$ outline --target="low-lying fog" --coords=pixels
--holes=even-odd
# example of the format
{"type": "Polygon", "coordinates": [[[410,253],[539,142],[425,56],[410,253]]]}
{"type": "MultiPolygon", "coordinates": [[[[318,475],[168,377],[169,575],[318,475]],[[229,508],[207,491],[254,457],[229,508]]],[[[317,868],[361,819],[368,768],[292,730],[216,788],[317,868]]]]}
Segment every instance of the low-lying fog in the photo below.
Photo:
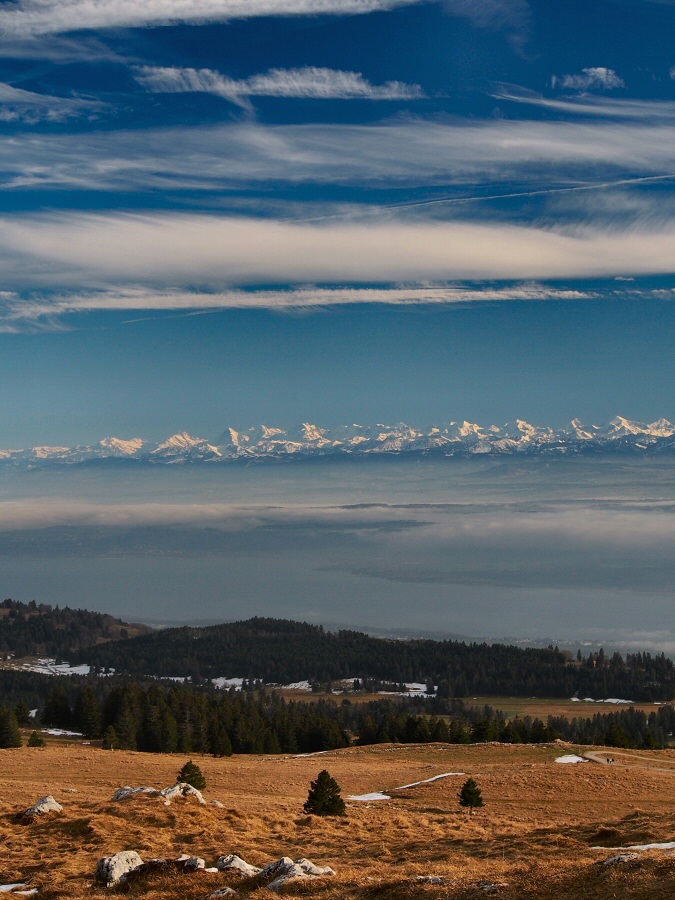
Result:
{"type": "Polygon", "coordinates": [[[592,640],[675,651],[675,622],[672,616],[675,563],[675,463],[661,460],[389,460],[218,466],[98,466],[0,474],[0,591],[3,596],[107,611],[125,618],[155,623],[207,623],[263,615],[394,632],[558,640],[592,640]]]}

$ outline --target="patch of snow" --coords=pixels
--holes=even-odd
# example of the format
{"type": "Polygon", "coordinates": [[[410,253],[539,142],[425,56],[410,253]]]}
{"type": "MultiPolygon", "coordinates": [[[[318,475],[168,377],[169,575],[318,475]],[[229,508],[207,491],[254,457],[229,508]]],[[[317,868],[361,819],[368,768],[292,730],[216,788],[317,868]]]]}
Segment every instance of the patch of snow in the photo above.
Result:
{"type": "Polygon", "coordinates": [[[219,677],[211,679],[212,684],[217,688],[222,689],[231,689],[229,688],[241,689],[244,678],[235,678],[219,677]]]}
{"type": "Polygon", "coordinates": [[[569,754],[559,757],[555,761],[556,763],[567,764],[571,764],[586,763],[590,761],[585,758],[579,756],[575,754],[569,754]]]}
{"type": "Polygon", "coordinates": [[[295,755],[294,758],[309,758],[317,756],[327,754],[333,751],[326,750],[324,751],[317,751],[308,753],[298,754],[295,755]]]}
{"type": "Polygon", "coordinates": [[[298,682],[289,684],[281,686],[285,689],[305,691],[310,691],[313,689],[308,681],[300,681],[298,682]]]}
{"type": "Polygon", "coordinates": [[[10,884],[0,884],[0,893],[7,893],[13,891],[17,888],[27,888],[29,884],[25,883],[12,883],[10,884]]]}
{"type": "Polygon", "coordinates": [[[82,737],[84,733],[71,731],[63,729],[53,728],[42,728],[40,732],[54,736],[77,737],[82,737]]]}
{"type": "Polygon", "coordinates": [[[449,777],[456,776],[462,776],[466,774],[463,772],[450,772],[437,775],[430,778],[394,788],[393,790],[402,790],[416,786],[432,782],[449,777]]]}
{"type": "Polygon", "coordinates": [[[52,658],[46,658],[42,659],[37,659],[35,663],[23,663],[19,668],[29,671],[41,674],[54,675],[90,675],[90,666],[85,664],[77,666],[71,666],[67,663],[56,664],[56,660],[52,658]]]}
{"type": "Polygon", "coordinates": [[[352,801],[364,802],[371,801],[379,801],[392,799],[391,795],[381,792],[373,792],[360,795],[355,795],[347,797],[346,799],[352,801]]]}
{"type": "Polygon", "coordinates": [[[667,850],[675,849],[675,842],[665,842],[661,843],[639,844],[622,847],[601,847],[597,846],[590,848],[594,850],[606,850],[629,851],[667,850]]]}

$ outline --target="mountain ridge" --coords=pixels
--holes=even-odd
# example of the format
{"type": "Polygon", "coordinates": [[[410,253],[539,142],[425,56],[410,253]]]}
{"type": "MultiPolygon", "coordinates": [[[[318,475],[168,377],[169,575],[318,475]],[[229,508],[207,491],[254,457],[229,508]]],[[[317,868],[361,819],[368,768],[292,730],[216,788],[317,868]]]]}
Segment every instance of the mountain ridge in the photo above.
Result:
{"type": "Polygon", "coordinates": [[[126,439],[109,436],[92,445],[70,447],[45,445],[22,449],[0,449],[0,467],[32,468],[54,464],[70,465],[95,461],[125,460],[153,464],[220,463],[231,461],[323,457],[361,457],[383,455],[429,455],[453,457],[527,455],[566,456],[605,453],[658,453],[675,451],[675,425],[662,417],[649,424],[617,416],[604,425],[585,424],[576,418],[563,428],[534,425],[522,419],[500,425],[484,426],[464,420],[418,428],[402,422],[392,424],[319,426],[308,422],[287,429],[263,424],[238,430],[229,425],[213,440],[192,435],[185,431],[175,433],[160,444],[137,437],[126,439]]]}

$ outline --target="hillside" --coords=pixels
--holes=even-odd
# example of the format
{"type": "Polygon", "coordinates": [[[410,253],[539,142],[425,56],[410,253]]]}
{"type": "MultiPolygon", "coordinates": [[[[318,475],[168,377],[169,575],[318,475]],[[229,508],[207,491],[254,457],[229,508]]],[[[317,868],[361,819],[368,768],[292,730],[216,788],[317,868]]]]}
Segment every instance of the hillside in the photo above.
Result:
{"type": "Polygon", "coordinates": [[[130,624],[106,614],[79,609],[53,607],[47,604],[37,604],[33,601],[26,603],[7,599],[0,604],[0,654],[17,657],[40,656],[70,659],[84,648],[122,638],[131,638],[148,633],[151,629],[145,625],[130,624]]]}
{"type": "Polygon", "coordinates": [[[602,651],[583,660],[573,660],[555,649],[524,649],[506,645],[470,644],[454,641],[380,639],[355,631],[328,632],[319,626],[267,618],[254,618],[245,621],[200,628],[187,627],[168,629],[80,650],[74,661],[127,673],[169,677],[216,678],[221,676],[260,679],[267,683],[286,684],[308,679],[322,685],[342,678],[394,682],[433,682],[441,697],[474,695],[571,697],[575,694],[599,698],[618,697],[634,700],[671,700],[675,695],[675,668],[668,658],[642,653],[606,658],[602,651]]]}
{"type": "MultiPolygon", "coordinates": [[[[0,864],[5,881],[29,883],[46,900],[93,899],[120,895],[92,882],[98,859],[123,849],[136,850],[143,859],[198,855],[211,867],[221,854],[236,853],[257,867],[286,855],[333,867],[334,877],[287,886],[280,895],[342,900],[404,900],[411,897],[462,900],[493,894],[506,900],[532,896],[546,900],[568,897],[666,900],[675,892],[675,858],[669,848],[630,850],[625,861],[604,865],[625,847],[669,841],[675,828],[675,754],[671,751],[631,754],[614,753],[616,764],[560,765],[554,760],[581,748],[560,746],[387,746],[333,751],[318,758],[291,756],[236,756],[224,760],[199,758],[207,783],[204,806],[189,798],[174,800],[170,806],[148,795],[112,802],[113,795],[121,785],[170,786],[186,756],[113,753],[80,744],[65,746],[0,751],[5,790],[0,818],[0,864]],[[348,803],[346,819],[308,817],[302,809],[310,783],[324,767],[336,778],[348,803]],[[45,794],[53,794],[64,812],[28,825],[21,823],[20,813],[45,794]],[[471,815],[459,807],[456,794],[468,773],[478,782],[486,805],[471,815]],[[393,799],[366,802],[349,798],[381,790],[393,799]]],[[[255,878],[241,879],[222,873],[156,870],[126,888],[125,895],[150,900],[204,900],[214,891],[231,885],[240,897],[274,898],[255,878]]]]}

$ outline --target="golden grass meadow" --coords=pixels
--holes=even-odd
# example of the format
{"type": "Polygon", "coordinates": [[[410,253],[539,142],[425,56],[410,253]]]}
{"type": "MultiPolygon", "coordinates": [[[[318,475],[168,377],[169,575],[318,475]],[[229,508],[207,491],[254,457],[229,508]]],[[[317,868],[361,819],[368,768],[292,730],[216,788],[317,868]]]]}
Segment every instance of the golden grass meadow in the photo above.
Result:
{"type": "Polygon", "coordinates": [[[105,750],[78,742],[54,743],[45,748],[0,750],[0,882],[24,882],[38,889],[38,900],[100,898],[121,894],[153,900],[205,900],[214,891],[230,884],[240,896],[278,897],[254,879],[237,879],[222,873],[159,871],[110,889],[94,882],[97,859],[124,850],[137,850],[144,860],[186,854],[202,856],[210,867],[221,854],[235,853],[259,867],[282,856],[303,857],[335,869],[335,877],[288,883],[280,894],[305,897],[397,900],[410,897],[465,898],[493,894],[506,898],[669,898],[675,895],[675,850],[642,849],[634,860],[605,866],[615,847],[666,842],[675,836],[675,751],[630,752],[613,750],[615,765],[555,763],[556,757],[581,750],[561,743],[545,745],[387,745],[339,750],[308,757],[272,756],[196,757],[207,780],[204,798],[224,804],[200,806],[193,798],[179,798],[167,806],[156,798],[140,796],[112,802],[113,793],[122,785],[164,787],[173,783],[185,757],[105,750]],[[347,801],[347,818],[319,818],[302,811],[310,782],[325,767],[341,785],[343,797],[378,791],[392,792],[389,801],[347,801]],[[428,782],[434,776],[454,772],[471,775],[479,784],[486,805],[471,815],[459,806],[456,795],[464,780],[460,774],[428,782]],[[27,822],[21,813],[47,793],[62,803],[64,812],[27,822]],[[422,880],[425,876],[441,876],[439,885],[422,880]],[[396,787],[424,782],[400,791],[396,787]]]}

